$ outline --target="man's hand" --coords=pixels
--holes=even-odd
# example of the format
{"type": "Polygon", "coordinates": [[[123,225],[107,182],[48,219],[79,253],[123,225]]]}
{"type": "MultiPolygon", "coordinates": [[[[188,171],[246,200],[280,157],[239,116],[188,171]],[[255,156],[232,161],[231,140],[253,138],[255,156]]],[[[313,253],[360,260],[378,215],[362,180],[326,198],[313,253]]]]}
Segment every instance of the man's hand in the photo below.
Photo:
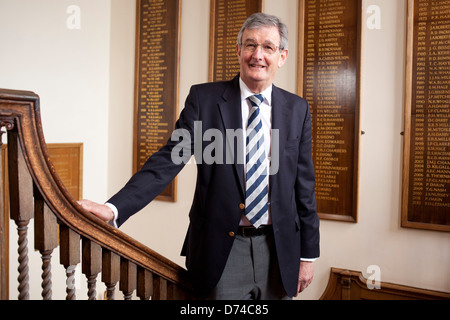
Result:
{"type": "Polygon", "coordinates": [[[82,200],[77,202],[82,206],[82,208],[90,212],[102,220],[106,222],[108,222],[114,219],[114,213],[111,208],[103,204],[99,204],[89,200],[82,200]]]}
{"type": "Polygon", "coordinates": [[[300,293],[307,288],[312,281],[314,273],[314,266],[313,262],[307,261],[301,261],[298,279],[298,286],[297,290],[299,294],[300,293]]]}

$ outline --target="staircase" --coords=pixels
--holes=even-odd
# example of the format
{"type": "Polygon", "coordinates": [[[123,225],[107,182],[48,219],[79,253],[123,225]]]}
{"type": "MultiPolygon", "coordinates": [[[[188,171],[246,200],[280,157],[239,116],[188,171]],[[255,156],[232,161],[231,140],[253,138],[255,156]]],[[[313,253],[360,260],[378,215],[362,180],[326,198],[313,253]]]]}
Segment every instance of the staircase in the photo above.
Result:
{"type": "Polygon", "coordinates": [[[8,174],[8,181],[0,184],[0,270],[1,280],[0,299],[8,299],[7,255],[8,235],[2,227],[8,222],[4,217],[5,207],[9,205],[9,217],[16,223],[18,236],[18,300],[30,299],[29,289],[28,228],[30,220],[34,218],[34,248],[40,253],[42,260],[42,299],[47,300],[52,299],[52,282],[61,281],[66,283],[67,300],[76,300],[74,270],[81,263],[81,270],[87,279],[87,296],[90,301],[96,299],[97,280],[101,273],[101,280],[106,286],[106,299],[111,300],[115,299],[116,285],[123,294],[123,299],[130,300],[134,293],[139,299],[149,300],[193,299],[192,289],[189,283],[186,270],[82,209],[67,191],[56,173],[49,156],[44,138],[40,116],[39,96],[31,92],[0,89],[0,126],[2,131],[0,135],[7,134],[8,174]],[[60,263],[65,267],[66,279],[52,279],[51,268],[52,264],[51,257],[54,250],[59,250],[60,263]],[[4,201],[5,192],[9,193],[8,201],[4,201]]]}

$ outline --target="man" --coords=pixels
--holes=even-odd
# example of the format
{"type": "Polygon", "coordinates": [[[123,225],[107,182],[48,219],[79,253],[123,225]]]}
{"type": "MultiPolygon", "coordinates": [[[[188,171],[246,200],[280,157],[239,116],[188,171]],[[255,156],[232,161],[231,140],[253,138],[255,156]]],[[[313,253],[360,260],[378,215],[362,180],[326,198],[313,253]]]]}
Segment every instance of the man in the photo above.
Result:
{"type": "MultiPolygon", "coordinates": [[[[258,12],[248,18],[238,35],[237,54],[240,65],[240,74],[230,81],[197,85],[192,87],[176,126],[176,132],[184,132],[186,150],[193,152],[200,145],[203,152],[211,141],[194,141],[200,124],[202,138],[205,131],[213,129],[222,134],[223,140],[216,143],[215,156],[223,152],[228,161],[201,161],[196,153],[198,175],[192,207],[189,214],[190,222],[182,252],[186,257],[187,269],[199,294],[212,299],[284,299],[295,296],[309,285],[313,276],[313,260],[319,256],[319,223],[314,192],[315,179],[311,154],[311,121],[308,104],[304,99],[276,87],[273,83],[277,70],[284,65],[288,54],[287,28],[278,18],[258,12]]],[[[134,175],[126,185],[103,206],[84,199],[80,204],[107,222],[113,220],[119,226],[161,193],[183,167],[183,163],[173,160],[174,155],[178,155],[180,139],[171,139],[160,151],[151,156],[140,171],[134,175]]]]}

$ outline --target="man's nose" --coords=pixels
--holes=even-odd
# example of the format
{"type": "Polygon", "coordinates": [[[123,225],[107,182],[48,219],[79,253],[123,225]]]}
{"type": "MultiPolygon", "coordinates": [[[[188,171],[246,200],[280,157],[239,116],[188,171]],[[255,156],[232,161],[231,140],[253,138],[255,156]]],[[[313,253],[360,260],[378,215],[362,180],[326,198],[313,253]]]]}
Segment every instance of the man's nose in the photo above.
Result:
{"type": "Polygon", "coordinates": [[[264,54],[263,50],[262,45],[258,45],[253,53],[253,58],[258,60],[262,60],[264,56],[264,54]]]}

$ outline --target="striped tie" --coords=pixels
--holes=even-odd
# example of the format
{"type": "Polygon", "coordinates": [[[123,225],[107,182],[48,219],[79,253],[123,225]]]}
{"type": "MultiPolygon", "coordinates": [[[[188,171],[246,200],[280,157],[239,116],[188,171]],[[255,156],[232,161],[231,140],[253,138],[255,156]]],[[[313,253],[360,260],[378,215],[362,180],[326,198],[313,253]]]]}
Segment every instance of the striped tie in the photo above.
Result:
{"type": "Polygon", "coordinates": [[[264,139],[259,106],[264,99],[261,94],[248,97],[252,106],[249,117],[247,129],[246,150],[246,200],[245,202],[246,210],[245,214],[249,221],[257,228],[261,225],[261,220],[267,216],[268,212],[268,183],[266,157],[264,147],[264,139]]]}

